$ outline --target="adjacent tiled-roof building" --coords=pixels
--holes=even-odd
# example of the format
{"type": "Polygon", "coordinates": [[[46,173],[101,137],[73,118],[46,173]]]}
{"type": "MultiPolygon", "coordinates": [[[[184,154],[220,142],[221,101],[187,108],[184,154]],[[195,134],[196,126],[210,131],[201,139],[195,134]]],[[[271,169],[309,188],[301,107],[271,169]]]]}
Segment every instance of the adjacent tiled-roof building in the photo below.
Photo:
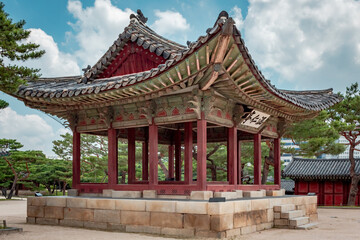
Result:
{"type": "MultiPolygon", "coordinates": [[[[295,182],[295,194],[301,194],[316,193],[318,196],[318,205],[346,205],[349,193],[351,179],[349,170],[350,168],[350,163],[349,159],[310,159],[294,158],[286,167],[282,173],[282,177],[287,177],[293,179],[295,182]]],[[[355,159],[355,172],[360,174],[360,159],[355,159]]],[[[359,190],[356,200],[356,204],[359,205],[360,192],[359,190]]]]}
{"type": "MultiPolygon", "coordinates": [[[[349,159],[310,159],[294,158],[286,167],[283,172],[283,177],[288,177],[292,179],[313,180],[323,180],[327,179],[331,180],[340,179],[350,179],[349,169],[350,167],[350,163],[349,159]]],[[[360,159],[356,159],[355,171],[360,173],[360,159]]]]}

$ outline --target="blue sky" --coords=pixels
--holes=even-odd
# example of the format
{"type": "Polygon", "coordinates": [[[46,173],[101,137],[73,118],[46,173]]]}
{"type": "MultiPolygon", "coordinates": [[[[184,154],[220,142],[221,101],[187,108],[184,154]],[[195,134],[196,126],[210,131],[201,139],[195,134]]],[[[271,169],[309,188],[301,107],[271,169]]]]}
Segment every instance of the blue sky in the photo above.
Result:
{"type": "MultiPolygon", "coordinates": [[[[298,1],[268,1],[262,0],[238,1],[165,1],[75,0],[59,0],[55,1],[43,0],[5,0],[5,10],[15,22],[23,18],[27,22],[25,28],[32,31],[29,41],[38,43],[47,52],[42,59],[24,64],[41,69],[42,77],[53,76],[78,75],[85,66],[94,64],[118,36],[129,22],[129,15],[140,8],[148,19],[148,26],[169,39],[185,44],[187,40],[194,41],[213,25],[220,11],[225,9],[235,21],[253,58],[266,77],[279,88],[300,90],[305,89],[319,89],[334,88],[335,92],[342,91],[353,82],[359,81],[360,71],[360,1],[342,0],[316,1],[312,0],[298,1]]],[[[66,132],[64,128],[50,117],[36,110],[25,107],[23,103],[0,92],[0,98],[10,102],[10,107],[0,112],[0,138],[16,138],[25,145],[24,149],[41,149],[48,155],[53,157],[51,141],[59,138],[59,134],[66,132]]]]}

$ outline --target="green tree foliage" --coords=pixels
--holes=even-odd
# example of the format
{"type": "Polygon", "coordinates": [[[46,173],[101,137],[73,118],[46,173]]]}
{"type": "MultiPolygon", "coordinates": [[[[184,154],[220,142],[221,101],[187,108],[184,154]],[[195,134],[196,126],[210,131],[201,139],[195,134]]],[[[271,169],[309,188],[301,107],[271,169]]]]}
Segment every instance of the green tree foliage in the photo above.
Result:
{"type": "Polygon", "coordinates": [[[333,107],[329,110],[330,116],[330,124],[348,141],[349,151],[350,168],[351,184],[348,201],[348,205],[355,205],[355,201],[358,190],[358,186],[360,179],[360,173],[355,172],[355,166],[354,151],[360,151],[359,147],[360,143],[360,91],[358,83],[354,83],[349,87],[346,88],[346,93],[343,97],[343,101],[333,107]]]}
{"type": "Polygon", "coordinates": [[[330,118],[330,114],[326,111],[321,111],[317,117],[292,124],[285,135],[287,137],[291,138],[293,142],[299,145],[299,150],[292,148],[282,148],[283,152],[286,152],[307,157],[319,157],[323,154],[329,154],[336,155],[342,153],[346,148],[341,144],[335,141],[340,137],[339,133],[336,128],[329,124],[330,118]]]}
{"type": "MultiPolygon", "coordinates": [[[[18,66],[15,64],[9,64],[9,62],[18,61],[24,61],[41,57],[46,52],[42,50],[37,50],[39,45],[32,43],[23,43],[30,35],[30,31],[23,29],[26,21],[22,20],[14,23],[7,13],[4,10],[4,4],[0,1],[0,77],[0,91],[8,93],[12,93],[16,91],[20,85],[25,84],[27,79],[35,80],[38,76],[39,69],[34,69],[22,66],[18,66]]],[[[0,103],[0,109],[4,108],[7,106],[6,102],[2,100],[0,103]]]]}
{"type": "Polygon", "coordinates": [[[6,173],[1,175],[4,180],[8,180],[1,185],[7,188],[11,185],[10,192],[7,198],[11,199],[14,193],[17,184],[27,180],[31,173],[29,166],[29,164],[45,158],[45,156],[42,152],[38,151],[19,151],[18,149],[22,147],[23,145],[15,140],[11,139],[0,139],[0,149],[4,150],[9,151],[9,155],[1,157],[0,160],[2,162],[1,167],[4,168],[4,163],[6,163],[12,174],[12,182],[10,184],[11,175],[7,169],[6,173]]]}
{"type": "Polygon", "coordinates": [[[50,194],[53,194],[56,189],[62,189],[64,196],[65,192],[67,186],[71,184],[72,178],[72,163],[71,161],[51,159],[41,159],[30,165],[30,169],[32,173],[28,180],[31,180],[34,185],[40,187],[44,185],[50,194]]]}

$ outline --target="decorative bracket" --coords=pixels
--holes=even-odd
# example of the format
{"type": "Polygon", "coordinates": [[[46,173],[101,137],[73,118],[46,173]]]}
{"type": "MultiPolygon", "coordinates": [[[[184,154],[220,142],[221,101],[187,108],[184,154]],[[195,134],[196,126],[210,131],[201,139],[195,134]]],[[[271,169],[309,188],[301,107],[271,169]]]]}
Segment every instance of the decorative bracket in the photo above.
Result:
{"type": "Polygon", "coordinates": [[[157,106],[155,101],[147,101],[145,107],[141,107],[139,108],[140,114],[140,116],[144,116],[147,120],[150,126],[152,124],[152,120],[156,112],[156,110],[157,106]]]}
{"type": "Polygon", "coordinates": [[[202,98],[198,96],[196,95],[192,97],[192,100],[190,100],[189,99],[188,104],[190,104],[194,107],[190,107],[190,109],[194,111],[196,113],[197,119],[201,119],[201,102],[202,98]]]}
{"type": "Polygon", "coordinates": [[[98,115],[99,113],[99,118],[104,121],[104,122],[108,129],[111,128],[111,125],[113,121],[114,117],[114,111],[112,107],[105,107],[107,108],[103,108],[97,109],[98,115]]]}
{"type": "Polygon", "coordinates": [[[241,121],[243,120],[242,118],[245,114],[244,107],[241,105],[236,104],[234,107],[233,112],[233,120],[235,124],[235,126],[238,126],[241,121]]]}
{"type": "Polygon", "coordinates": [[[70,128],[73,132],[75,131],[78,124],[78,114],[75,112],[69,112],[67,115],[67,123],[65,123],[65,126],[70,128]]]}

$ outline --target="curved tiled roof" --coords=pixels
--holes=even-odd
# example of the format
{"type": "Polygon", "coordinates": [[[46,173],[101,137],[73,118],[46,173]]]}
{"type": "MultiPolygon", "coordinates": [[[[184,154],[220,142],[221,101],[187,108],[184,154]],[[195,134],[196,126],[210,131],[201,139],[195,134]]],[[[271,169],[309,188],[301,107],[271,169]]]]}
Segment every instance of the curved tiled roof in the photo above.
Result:
{"type": "MultiPolygon", "coordinates": [[[[294,179],[300,179],[309,180],[316,179],[320,180],[327,179],[350,179],[350,175],[349,171],[350,167],[350,163],[349,159],[310,159],[294,158],[286,167],[283,172],[282,177],[288,177],[294,179]]],[[[360,159],[355,159],[355,172],[360,174],[360,159]]]]}
{"type": "MultiPolygon", "coordinates": [[[[229,19],[223,18],[219,18],[213,28],[207,30],[207,34],[198,38],[198,40],[190,44],[186,47],[171,41],[160,36],[148,27],[137,18],[133,16],[129,25],[108,50],[93,67],[87,70],[83,76],[66,77],[56,78],[42,78],[37,81],[28,83],[28,86],[19,87],[18,96],[23,97],[28,96],[42,98],[62,98],[101,92],[124,87],[135,84],[154,77],[176,65],[194,52],[194,50],[205,44],[209,39],[220,31],[221,27],[229,19]],[[111,62],[118,53],[128,41],[133,42],[142,47],[166,59],[165,63],[161,64],[155,68],[142,72],[108,78],[97,79],[97,77],[111,62]]],[[[258,68],[247,49],[239,31],[234,25],[233,36],[245,62],[259,83],[270,93],[296,106],[307,110],[318,111],[325,109],[341,101],[339,96],[333,94],[331,89],[316,91],[291,91],[278,89],[266,79],[258,68]]]]}
{"type": "Polygon", "coordinates": [[[29,82],[27,86],[21,86],[17,94],[21,96],[27,96],[47,98],[56,98],[76,96],[86,94],[95,93],[112,89],[116,89],[140,82],[155,76],[181,61],[194,52],[194,50],[207,41],[214,33],[218,32],[220,28],[219,24],[215,24],[213,28],[208,30],[206,36],[200,36],[196,42],[190,44],[189,48],[182,46],[157,35],[154,31],[140,22],[133,19],[129,25],[109,49],[97,63],[82,76],[51,78],[41,78],[37,81],[29,82]],[[143,72],[135,73],[108,78],[98,79],[87,81],[97,75],[101,69],[110,64],[111,60],[121,48],[114,47],[119,46],[128,41],[136,42],[138,46],[140,42],[144,48],[149,48],[150,52],[155,52],[162,55],[166,60],[165,63],[161,64],[157,67],[143,72]],[[172,48],[169,46],[175,46],[172,48]]]}

